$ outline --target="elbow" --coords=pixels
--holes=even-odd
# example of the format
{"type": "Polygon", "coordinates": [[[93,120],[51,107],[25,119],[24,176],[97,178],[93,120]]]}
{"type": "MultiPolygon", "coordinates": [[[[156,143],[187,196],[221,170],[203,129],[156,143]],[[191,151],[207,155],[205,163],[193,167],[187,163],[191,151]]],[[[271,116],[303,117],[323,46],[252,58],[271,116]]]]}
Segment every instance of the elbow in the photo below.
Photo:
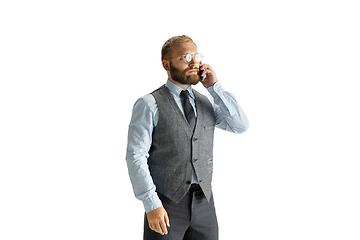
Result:
{"type": "Polygon", "coordinates": [[[224,122],[220,123],[217,125],[220,129],[237,134],[239,134],[243,133],[247,131],[249,127],[249,123],[247,119],[236,118],[234,119],[233,117],[233,119],[226,121],[224,125],[224,122]]]}
{"type": "Polygon", "coordinates": [[[249,122],[247,122],[244,127],[244,131],[242,132],[246,132],[249,128],[249,122]]]}
{"type": "Polygon", "coordinates": [[[249,122],[243,122],[238,128],[234,129],[233,130],[234,133],[239,134],[246,132],[249,128],[249,122]]]}

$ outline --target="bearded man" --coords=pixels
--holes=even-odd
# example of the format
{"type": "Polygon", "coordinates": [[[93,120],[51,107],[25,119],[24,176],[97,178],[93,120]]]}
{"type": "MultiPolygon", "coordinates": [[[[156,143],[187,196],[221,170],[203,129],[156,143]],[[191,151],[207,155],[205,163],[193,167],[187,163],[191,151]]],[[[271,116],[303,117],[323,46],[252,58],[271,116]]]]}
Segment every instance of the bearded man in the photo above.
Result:
{"type": "Polygon", "coordinates": [[[126,159],[130,178],[136,198],[142,201],[145,209],[144,226],[144,240],[218,240],[218,226],[211,186],[213,167],[213,147],[214,127],[235,133],[244,133],[248,128],[249,124],[246,116],[232,94],[224,91],[210,65],[202,63],[203,56],[197,50],[197,46],[190,37],[183,35],[174,37],[166,41],[162,48],[162,64],[167,73],[168,77],[166,84],[149,94],[137,100],[134,106],[128,134],[128,141],[126,159]],[[207,98],[191,87],[201,82],[210,94],[207,98]]]}

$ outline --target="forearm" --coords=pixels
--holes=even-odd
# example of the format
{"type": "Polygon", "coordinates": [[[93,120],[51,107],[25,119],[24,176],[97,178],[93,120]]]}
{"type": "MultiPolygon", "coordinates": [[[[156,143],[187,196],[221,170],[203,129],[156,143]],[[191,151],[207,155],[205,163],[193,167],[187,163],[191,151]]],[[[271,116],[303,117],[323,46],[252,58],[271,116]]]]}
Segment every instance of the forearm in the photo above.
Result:
{"type": "Polygon", "coordinates": [[[137,158],[132,153],[128,151],[126,161],[127,159],[128,170],[133,189],[136,198],[143,202],[144,207],[146,212],[147,213],[162,206],[162,204],[156,192],[156,188],[154,184],[147,165],[147,160],[145,156],[137,158]]]}
{"type": "Polygon", "coordinates": [[[249,123],[247,117],[242,109],[237,102],[235,98],[232,94],[225,91],[223,89],[219,82],[217,82],[212,86],[207,89],[212,97],[210,100],[212,102],[215,114],[216,120],[216,126],[221,129],[235,133],[242,133],[246,131],[249,127],[249,123]]]}

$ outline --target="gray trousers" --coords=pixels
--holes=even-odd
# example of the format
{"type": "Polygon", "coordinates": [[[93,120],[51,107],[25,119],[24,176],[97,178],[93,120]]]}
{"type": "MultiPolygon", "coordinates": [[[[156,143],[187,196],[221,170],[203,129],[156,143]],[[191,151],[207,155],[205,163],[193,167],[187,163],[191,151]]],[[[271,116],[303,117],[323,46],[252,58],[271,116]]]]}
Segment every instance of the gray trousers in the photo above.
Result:
{"type": "Polygon", "coordinates": [[[170,226],[168,229],[168,235],[161,235],[157,233],[149,228],[147,218],[145,213],[144,228],[144,240],[218,240],[218,225],[213,198],[212,196],[210,202],[207,201],[200,187],[197,185],[192,185],[189,191],[181,201],[177,204],[173,202],[164,196],[158,193],[163,205],[169,216],[170,226]]]}

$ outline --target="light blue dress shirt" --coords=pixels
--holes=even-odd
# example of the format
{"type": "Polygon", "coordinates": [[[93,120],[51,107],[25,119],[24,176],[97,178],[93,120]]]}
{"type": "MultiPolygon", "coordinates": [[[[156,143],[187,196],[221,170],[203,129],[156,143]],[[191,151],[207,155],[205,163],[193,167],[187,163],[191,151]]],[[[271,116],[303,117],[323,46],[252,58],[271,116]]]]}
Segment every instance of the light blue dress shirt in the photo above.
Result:
{"type": "MultiPolygon", "coordinates": [[[[163,206],[156,192],[156,187],[154,184],[148,168],[147,161],[149,156],[149,152],[152,142],[152,136],[153,130],[156,126],[158,121],[158,108],[154,97],[150,93],[137,100],[133,108],[132,116],[128,133],[128,141],[126,157],[129,175],[131,180],[135,197],[143,202],[146,213],[163,206]]],[[[244,132],[248,129],[249,125],[248,119],[243,111],[236,101],[233,95],[223,90],[219,82],[217,82],[207,89],[211,96],[208,97],[214,109],[216,123],[215,127],[234,133],[240,133],[244,132]]],[[[173,96],[175,101],[183,113],[182,100],[180,93],[183,89],[167,79],[165,86],[169,89],[173,96]]],[[[192,89],[192,85],[188,89],[190,102],[193,107],[196,115],[195,98],[192,89]]],[[[194,171],[193,179],[193,183],[197,183],[196,175],[194,171]]]]}

